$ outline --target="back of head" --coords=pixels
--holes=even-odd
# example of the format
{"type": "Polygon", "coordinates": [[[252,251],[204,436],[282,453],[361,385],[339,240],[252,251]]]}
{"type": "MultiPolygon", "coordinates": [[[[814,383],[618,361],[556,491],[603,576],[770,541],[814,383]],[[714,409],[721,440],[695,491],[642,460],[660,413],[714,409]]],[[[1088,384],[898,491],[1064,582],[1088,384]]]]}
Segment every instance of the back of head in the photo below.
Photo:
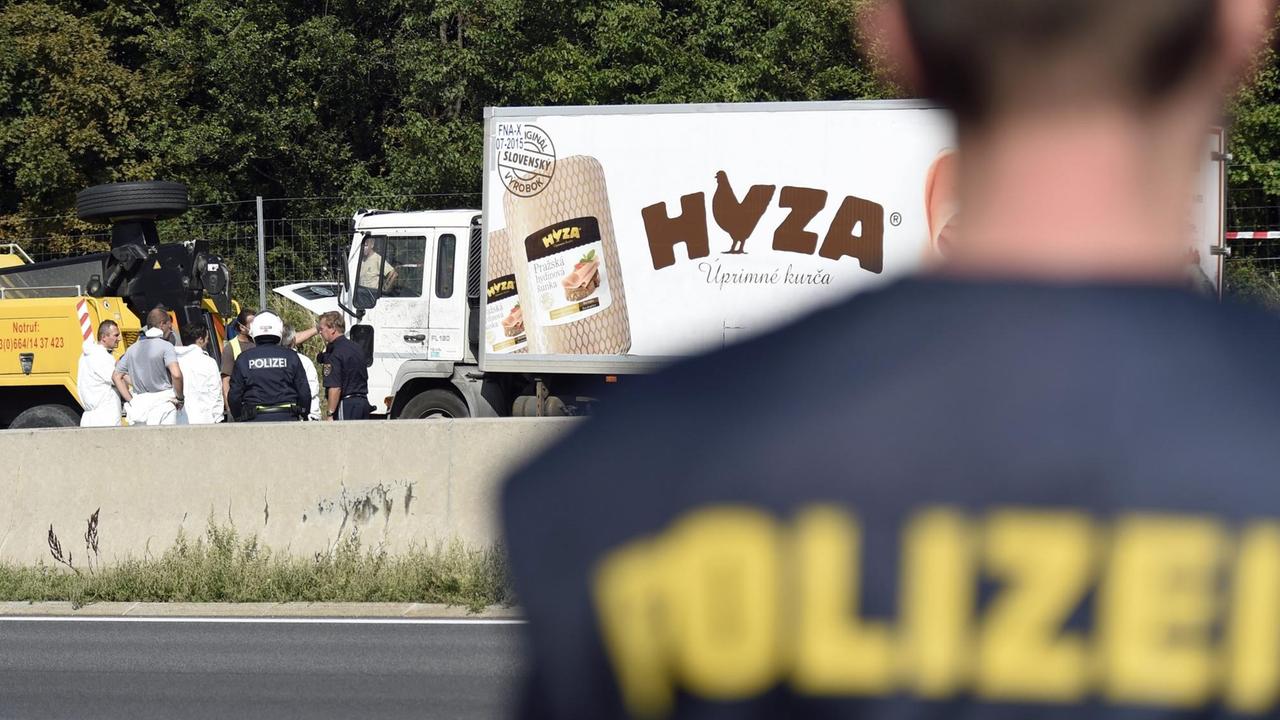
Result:
{"type": "Polygon", "coordinates": [[[1203,151],[1210,128],[1220,121],[1227,96],[1244,75],[1269,30],[1277,0],[877,0],[863,16],[899,80],[953,110],[958,126],[958,155],[948,166],[962,220],[952,223],[946,262],[952,270],[1069,279],[1172,279],[1185,276],[1187,232],[1185,217],[1207,157],[1203,151]],[[1031,242],[1026,228],[1040,228],[1031,242]]]}
{"type": "Polygon", "coordinates": [[[166,311],[159,306],[149,311],[147,315],[146,322],[147,326],[153,328],[159,328],[163,326],[165,322],[169,319],[166,311]]]}
{"type": "Polygon", "coordinates": [[[285,347],[292,347],[296,336],[296,332],[293,326],[289,324],[284,324],[282,328],[282,333],[279,343],[285,347]]]}
{"type": "Polygon", "coordinates": [[[180,335],[184,345],[189,346],[194,346],[200,341],[208,337],[208,329],[202,322],[194,321],[186,324],[182,327],[180,335]]]}
{"type": "Polygon", "coordinates": [[[267,344],[278,343],[283,334],[283,321],[274,313],[266,311],[255,315],[249,330],[250,337],[258,344],[267,344]]]}
{"type": "Polygon", "coordinates": [[[1155,104],[1204,70],[1223,33],[1218,32],[1220,0],[901,0],[906,27],[915,51],[918,88],[954,110],[962,124],[981,123],[993,115],[1015,111],[1058,110],[1093,102],[1122,102],[1138,108],[1155,104]]]}

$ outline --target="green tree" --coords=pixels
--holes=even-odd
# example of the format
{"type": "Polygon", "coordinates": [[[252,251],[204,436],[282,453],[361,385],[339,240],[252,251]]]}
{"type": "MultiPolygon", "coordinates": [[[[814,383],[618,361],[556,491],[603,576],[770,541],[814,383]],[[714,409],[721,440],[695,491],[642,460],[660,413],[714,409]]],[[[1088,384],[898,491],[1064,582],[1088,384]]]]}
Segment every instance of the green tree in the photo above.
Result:
{"type": "Polygon", "coordinates": [[[1238,95],[1232,107],[1231,144],[1233,159],[1229,179],[1231,186],[1239,188],[1260,188],[1266,196],[1273,198],[1280,196],[1280,145],[1280,62],[1274,50],[1268,49],[1261,58],[1254,78],[1238,95]]]}
{"type": "Polygon", "coordinates": [[[818,100],[884,97],[887,90],[861,60],[852,30],[854,0],[614,0],[607,2],[558,2],[545,0],[457,1],[406,14],[394,46],[398,75],[405,79],[397,112],[391,116],[385,134],[385,165],[371,163],[351,179],[346,191],[356,193],[371,187],[386,193],[478,192],[481,178],[482,112],[485,106],[818,100]]]}
{"type": "Polygon", "coordinates": [[[139,73],[115,62],[111,45],[91,22],[51,4],[38,2],[9,5],[0,10],[0,225],[13,231],[54,235],[54,250],[65,251],[88,249],[76,237],[85,226],[63,219],[23,224],[18,218],[65,214],[72,208],[75,192],[95,182],[151,177],[157,170],[143,143],[143,133],[153,118],[145,102],[144,82],[139,73]]]}

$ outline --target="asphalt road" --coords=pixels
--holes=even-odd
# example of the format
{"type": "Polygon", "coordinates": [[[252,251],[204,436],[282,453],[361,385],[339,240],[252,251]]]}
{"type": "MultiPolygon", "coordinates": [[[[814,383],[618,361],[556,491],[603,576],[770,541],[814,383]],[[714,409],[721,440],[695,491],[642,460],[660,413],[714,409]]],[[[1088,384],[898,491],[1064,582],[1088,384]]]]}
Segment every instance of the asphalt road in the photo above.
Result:
{"type": "Polygon", "coordinates": [[[221,622],[17,621],[0,619],[0,720],[82,718],[259,718],[321,720],[329,718],[500,718],[508,714],[511,699],[518,690],[522,665],[519,650],[520,626],[512,624],[343,622],[221,622]]]}

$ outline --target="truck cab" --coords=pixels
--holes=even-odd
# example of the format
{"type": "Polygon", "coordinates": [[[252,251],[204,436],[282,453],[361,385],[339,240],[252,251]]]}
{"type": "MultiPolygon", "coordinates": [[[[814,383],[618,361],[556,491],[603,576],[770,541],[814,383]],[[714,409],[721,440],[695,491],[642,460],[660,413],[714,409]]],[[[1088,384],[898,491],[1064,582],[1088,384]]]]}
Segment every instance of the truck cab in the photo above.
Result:
{"type": "Polygon", "coordinates": [[[443,210],[410,212],[367,211],[355,215],[353,239],[346,259],[339,303],[346,320],[349,338],[362,346],[369,361],[369,400],[376,414],[394,418],[451,418],[499,414],[484,401],[470,329],[478,317],[479,269],[479,210],[443,210]]]}
{"type": "Polygon", "coordinates": [[[597,393],[603,378],[482,371],[478,356],[484,309],[481,296],[481,213],[477,209],[398,212],[370,210],[354,215],[354,232],[342,268],[342,281],[298,283],[275,288],[275,292],[317,315],[336,310],[344,316],[347,337],[362,347],[369,364],[369,398],[375,416],[392,419],[412,419],[558,415],[584,413],[584,402],[597,393]],[[554,386],[566,394],[552,398],[547,388],[554,386]]]}

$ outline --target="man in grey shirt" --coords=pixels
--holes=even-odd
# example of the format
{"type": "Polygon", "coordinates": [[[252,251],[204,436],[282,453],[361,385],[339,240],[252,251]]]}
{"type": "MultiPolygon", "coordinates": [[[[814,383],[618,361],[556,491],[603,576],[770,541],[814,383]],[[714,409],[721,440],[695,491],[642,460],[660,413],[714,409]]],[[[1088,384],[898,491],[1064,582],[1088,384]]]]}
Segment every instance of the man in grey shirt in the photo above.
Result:
{"type": "Polygon", "coordinates": [[[130,347],[118,363],[113,374],[113,382],[125,401],[126,416],[130,425],[170,425],[177,424],[183,403],[183,379],[174,347],[164,337],[164,328],[169,318],[163,310],[157,308],[148,313],[145,337],[130,347]]]}

